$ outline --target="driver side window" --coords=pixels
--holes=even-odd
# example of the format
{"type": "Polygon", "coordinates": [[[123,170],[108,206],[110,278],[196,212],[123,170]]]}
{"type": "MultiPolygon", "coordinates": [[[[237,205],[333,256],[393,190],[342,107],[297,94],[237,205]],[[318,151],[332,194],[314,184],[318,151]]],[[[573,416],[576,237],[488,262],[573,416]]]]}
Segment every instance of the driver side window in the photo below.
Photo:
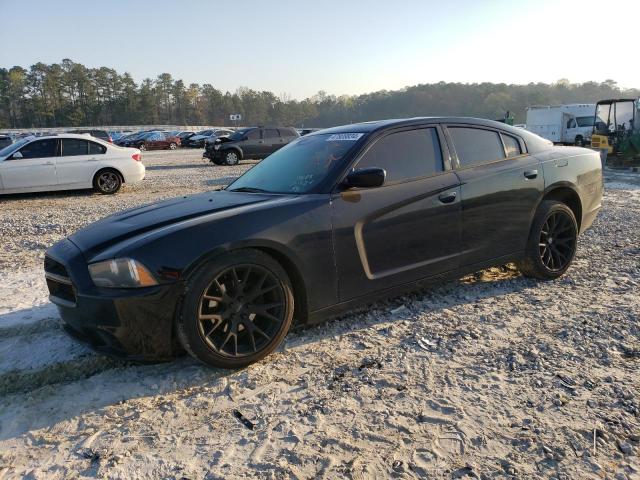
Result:
{"type": "Polygon", "coordinates": [[[248,140],[258,140],[261,138],[260,135],[260,131],[259,129],[255,129],[248,132],[246,136],[247,136],[248,140]]]}
{"type": "Polygon", "coordinates": [[[44,158],[55,157],[57,153],[57,139],[48,139],[44,140],[38,140],[30,143],[21,148],[19,151],[23,159],[44,158]]]}
{"type": "Polygon", "coordinates": [[[437,132],[435,128],[423,128],[414,130],[404,131],[388,135],[377,141],[364,155],[358,163],[356,168],[378,167],[384,169],[387,173],[385,184],[396,182],[408,181],[432,175],[443,170],[442,154],[437,132]]]}

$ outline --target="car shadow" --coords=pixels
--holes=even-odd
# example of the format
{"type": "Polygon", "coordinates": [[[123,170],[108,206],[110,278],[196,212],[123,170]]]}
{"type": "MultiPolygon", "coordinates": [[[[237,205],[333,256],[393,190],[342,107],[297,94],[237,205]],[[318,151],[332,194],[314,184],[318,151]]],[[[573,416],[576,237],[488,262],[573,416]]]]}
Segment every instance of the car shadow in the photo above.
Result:
{"type": "MultiPolygon", "coordinates": [[[[50,427],[59,422],[138,398],[155,397],[200,387],[211,389],[206,393],[213,401],[234,402],[227,387],[230,382],[240,381],[250,368],[235,371],[207,367],[186,355],[167,363],[140,365],[113,359],[89,351],[70,362],[48,367],[50,371],[0,372],[0,388],[11,382],[24,388],[0,391],[3,397],[0,427],[0,441],[14,438],[32,430],[50,427]],[[33,411],[45,414],[34,415],[33,411]]],[[[514,267],[507,266],[487,270],[436,286],[377,302],[311,327],[295,327],[278,351],[284,353],[293,348],[297,349],[337,335],[352,333],[394,321],[416,320],[417,315],[428,315],[463,304],[472,304],[487,298],[501,296],[535,287],[536,282],[522,277],[514,267]]],[[[44,316],[40,309],[48,307],[41,306],[23,310],[23,315],[44,316]]],[[[77,342],[69,337],[61,347],[73,349],[77,342]]],[[[9,338],[0,331],[0,343],[9,338]]],[[[61,329],[60,319],[52,328],[61,329]]],[[[4,324],[3,317],[13,314],[0,315],[0,325],[4,324]]],[[[274,361],[273,355],[261,362],[274,361]]]]}
{"type": "Polygon", "coordinates": [[[0,204],[4,201],[16,201],[34,199],[41,199],[54,198],[58,199],[71,198],[96,195],[103,195],[91,189],[77,189],[75,190],[66,190],[56,191],[40,192],[18,193],[4,194],[0,196],[0,204]]]}

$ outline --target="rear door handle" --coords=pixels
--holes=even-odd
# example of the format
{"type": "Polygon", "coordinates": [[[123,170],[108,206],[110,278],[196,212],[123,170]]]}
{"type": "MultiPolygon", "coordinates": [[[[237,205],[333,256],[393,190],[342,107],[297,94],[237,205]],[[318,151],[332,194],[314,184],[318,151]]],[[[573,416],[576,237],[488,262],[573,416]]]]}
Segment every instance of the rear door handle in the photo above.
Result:
{"type": "Polygon", "coordinates": [[[458,194],[454,191],[450,192],[445,192],[440,194],[438,198],[439,198],[440,202],[445,203],[445,204],[454,202],[458,194]]]}
{"type": "Polygon", "coordinates": [[[538,174],[538,170],[529,170],[524,172],[524,176],[528,179],[534,179],[536,178],[538,174]]]}

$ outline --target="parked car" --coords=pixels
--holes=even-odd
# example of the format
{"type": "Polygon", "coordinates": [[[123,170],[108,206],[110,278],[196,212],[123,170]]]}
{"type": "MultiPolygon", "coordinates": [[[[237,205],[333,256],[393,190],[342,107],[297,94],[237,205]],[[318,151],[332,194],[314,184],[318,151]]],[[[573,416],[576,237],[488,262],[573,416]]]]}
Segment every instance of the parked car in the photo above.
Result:
{"type": "Polygon", "coordinates": [[[181,139],[181,146],[185,146],[186,140],[195,135],[196,135],[196,132],[190,131],[183,131],[176,135],[181,139]]]}
{"type": "Polygon", "coordinates": [[[128,148],[121,148],[86,135],[70,134],[62,134],[54,136],[32,137],[24,138],[0,150],[0,194],[93,188],[100,193],[109,194],[117,192],[123,183],[134,183],[142,180],[145,175],[145,168],[141,161],[140,150],[128,148]]]}
{"type": "Polygon", "coordinates": [[[121,137],[114,142],[116,145],[121,146],[127,146],[127,143],[131,142],[133,140],[138,138],[147,133],[149,133],[147,131],[143,131],[141,132],[136,132],[130,133],[121,137]]]}
{"type": "Polygon", "coordinates": [[[132,139],[123,142],[123,146],[138,148],[143,151],[148,150],[169,149],[173,150],[179,147],[181,143],[180,138],[173,136],[168,136],[163,133],[164,132],[155,131],[151,132],[146,132],[132,139]]]}
{"type": "Polygon", "coordinates": [[[113,143],[113,139],[111,137],[109,133],[103,130],[95,129],[79,129],[75,130],[71,130],[66,133],[83,134],[89,134],[106,142],[113,143]]]}
{"type": "Polygon", "coordinates": [[[223,129],[212,129],[199,132],[195,135],[188,138],[185,145],[192,148],[205,148],[205,142],[210,139],[214,140],[219,137],[223,136],[228,135],[234,131],[223,129]]]}
{"type": "Polygon", "coordinates": [[[295,129],[290,127],[249,127],[235,132],[227,137],[217,139],[214,143],[207,145],[203,156],[210,159],[210,161],[218,165],[236,165],[241,159],[261,159],[266,157],[300,136],[295,129]]]}
{"type": "Polygon", "coordinates": [[[293,322],[309,325],[354,307],[414,288],[445,281],[494,265],[515,261],[524,275],[540,279],[556,279],[565,273],[575,256],[578,235],[591,226],[601,205],[603,182],[599,153],[578,147],[558,147],[530,132],[490,120],[434,117],[371,122],[332,128],[300,137],[249,170],[223,190],[168,200],[113,215],[81,230],[46,251],[45,271],[51,299],[58,307],[68,331],[102,351],[141,360],[167,359],[176,354],[176,343],[206,364],[230,368],[245,366],[266,356],[280,344],[293,322]]]}
{"type": "Polygon", "coordinates": [[[0,148],[3,148],[7,146],[12,144],[14,140],[12,136],[10,135],[0,135],[0,148]]]}

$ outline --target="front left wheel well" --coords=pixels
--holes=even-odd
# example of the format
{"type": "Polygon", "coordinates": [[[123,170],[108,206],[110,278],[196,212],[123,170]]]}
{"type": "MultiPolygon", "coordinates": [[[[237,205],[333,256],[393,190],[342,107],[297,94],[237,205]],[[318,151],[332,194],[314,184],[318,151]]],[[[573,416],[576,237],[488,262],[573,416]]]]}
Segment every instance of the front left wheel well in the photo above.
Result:
{"type": "Polygon", "coordinates": [[[295,324],[305,324],[308,318],[308,308],[306,286],[302,275],[293,261],[281,252],[275,249],[261,246],[262,247],[252,247],[274,258],[285,270],[292,284],[294,296],[294,320],[295,324]]]}

